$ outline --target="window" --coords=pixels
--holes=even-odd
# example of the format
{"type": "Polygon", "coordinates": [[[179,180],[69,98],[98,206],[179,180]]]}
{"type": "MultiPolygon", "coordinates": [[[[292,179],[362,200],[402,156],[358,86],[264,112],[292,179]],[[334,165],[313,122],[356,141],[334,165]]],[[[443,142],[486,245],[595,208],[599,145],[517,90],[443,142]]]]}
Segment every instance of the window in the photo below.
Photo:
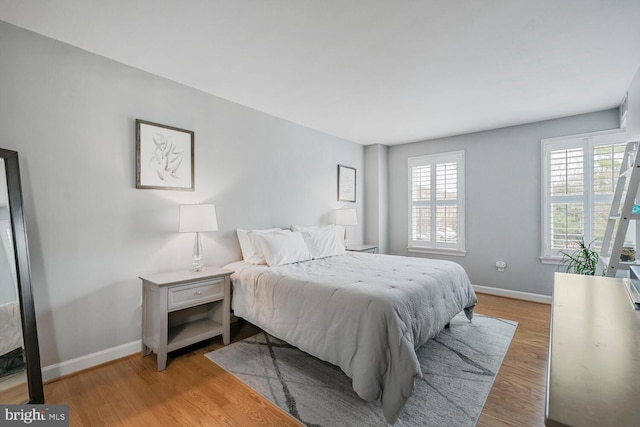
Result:
{"type": "Polygon", "coordinates": [[[561,256],[560,251],[573,248],[576,241],[583,239],[586,244],[592,244],[597,251],[601,246],[612,200],[625,149],[625,133],[619,130],[615,130],[542,140],[543,163],[543,249],[542,260],[556,261],[561,256]]]}
{"type": "Polygon", "coordinates": [[[464,151],[454,152],[409,158],[409,231],[408,247],[409,251],[423,252],[444,253],[452,255],[464,255],[464,151]]]}

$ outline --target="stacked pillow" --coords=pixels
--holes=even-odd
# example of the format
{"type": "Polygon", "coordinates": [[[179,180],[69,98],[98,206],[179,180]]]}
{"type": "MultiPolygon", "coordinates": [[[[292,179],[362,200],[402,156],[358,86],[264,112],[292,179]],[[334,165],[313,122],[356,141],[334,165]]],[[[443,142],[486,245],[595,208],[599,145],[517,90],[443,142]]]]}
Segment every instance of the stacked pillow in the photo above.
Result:
{"type": "Polygon", "coordinates": [[[276,266],[311,260],[312,256],[300,232],[290,232],[288,233],[268,233],[258,234],[258,241],[267,265],[272,266],[276,266]]]}
{"type": "Polygon", "coordinates": [[[321,227],[314,227],[292,226],[293,231],[276,228],[260,230],[252,230],[236,229],[244,261],[254,264],[266,264],[270,266],[276,266],[316,259],[337,255],[344,254],[345,250],[340,234],[333,225],[321,227]]]}
{"type": "Polygon", "coordinates": [[[308,247],[313,259],[325,258],[331,256],[340,255],[345,253],[345,248],[342,239],[339,235],[334,225],[327,225],[329,226],[317,227],[310,227],[292,226],[292,230],[299,231],[302,235],[304,240],[308,247]]]}
{"type": "Polygon", "coordinates": [[[280,233],[278,234],[286,233],[290,233],[290,230],[285,230],[278,228],[270,228],[272,229],[254,230],[237,229],[237,235],[241,249],[244,261],[254,264],[265,264],[266,261],[259,245],[258,236],[261,234],[280,233]]]}

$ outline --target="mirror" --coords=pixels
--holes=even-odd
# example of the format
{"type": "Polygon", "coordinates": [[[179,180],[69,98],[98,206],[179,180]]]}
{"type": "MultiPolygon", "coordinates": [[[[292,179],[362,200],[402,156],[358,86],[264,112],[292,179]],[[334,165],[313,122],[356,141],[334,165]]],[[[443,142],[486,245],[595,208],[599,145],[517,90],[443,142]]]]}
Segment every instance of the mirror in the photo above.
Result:
{"type": "Polygon", "coordinates": [[[44,399],[35,314],[30,274],[29,258],[23,208],[20,176],[17,152],[0,148],[0,404],[44,403],[44,399]]]}

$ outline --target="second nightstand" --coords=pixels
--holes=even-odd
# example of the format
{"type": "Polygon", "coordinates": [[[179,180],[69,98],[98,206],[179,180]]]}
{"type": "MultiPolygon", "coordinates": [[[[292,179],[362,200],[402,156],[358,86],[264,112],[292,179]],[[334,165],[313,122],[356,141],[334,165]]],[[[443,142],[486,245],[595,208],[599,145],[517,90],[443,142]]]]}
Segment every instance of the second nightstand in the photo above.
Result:
{"type": "Polygon", "coordinates": [[[198,273],[187,270],[139,277],[143,281],[142,315],[142,357],[156,351],[158,371],[165,370],[168,352],[187,346],[218,335],[222,335],[224,346],[230,342],[230,271],[212,267],[207,267],[198,273]]]}
{"type": "Polygon", "coordinates": [[[377,253],[378,246],[376,245],[348,245],[346,248],[347,251],[361,252],[368,253],[377,253]]]}

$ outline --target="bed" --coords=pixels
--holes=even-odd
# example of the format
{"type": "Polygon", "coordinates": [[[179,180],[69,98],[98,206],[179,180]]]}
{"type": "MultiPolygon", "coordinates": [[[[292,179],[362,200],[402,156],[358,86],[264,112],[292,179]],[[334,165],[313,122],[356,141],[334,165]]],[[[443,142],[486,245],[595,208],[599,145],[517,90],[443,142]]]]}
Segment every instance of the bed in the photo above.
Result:
{"type": "Polygon", "coordinates": [[[345,252],[341,242],[326,243],[331,239],[329,231],[321,239],[316,232],[275,232],[274,237],[263,238],[253,235],[261,244],[270,239],[279,241],[274,250],[268,243],[256,246],[263,250],[265,265],[254,259],[242,249],[244,260],[224,266],[232,271],[233,294],[232,303],[234,314],[258,326],[270,334],[289,343],[314,356],[338,366],[351,378],[354,391],[365,401],[380,401],[386,421],[393,423],[401,413],[407,399],[412,395],[414,379],[423,377],[415,350],[443,329],[455,315],[463,311],[471,320],[477,299],[466,274],[461,266],[450,261],[350,252],[345,252]],[[283,244],[293,256],[282,256],[283,244]],[[300,242],[300,237],[309,250],[307,254],[300,242]],[[275,260],[271,252],[281,257],[275,260]],[[324,246],[318,253],[318,245],[324,246]]]}
{"type": "Polygon", "coordinates": [[[0,379],[14,374],[25,369],[24,354],[22,343],[22,330],[20,324],[20,311],[18,302],[16,301],[0,305],[0,379]]]}

